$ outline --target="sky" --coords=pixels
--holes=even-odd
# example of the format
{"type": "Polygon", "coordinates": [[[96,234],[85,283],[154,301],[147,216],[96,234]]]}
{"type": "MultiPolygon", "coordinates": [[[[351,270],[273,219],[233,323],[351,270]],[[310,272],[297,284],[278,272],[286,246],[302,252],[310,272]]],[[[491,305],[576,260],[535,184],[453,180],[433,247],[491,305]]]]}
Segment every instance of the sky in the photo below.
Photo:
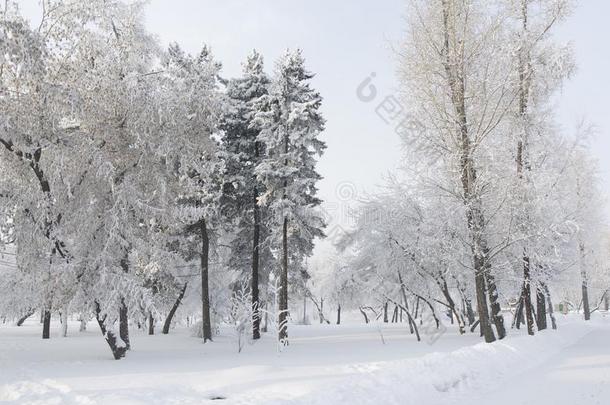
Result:
{"type": "MultiPolygon", "coordinates": [[[[317,74],[312,83],[324,97],[323,112],[328,122],[323,137],[329,147],[319,163],[319,171],[324,177],[320,184],[320,195],[325,201],[325,208],[332,222],[347,223],[349,202],[366,192],[373,192],[400,163],[401,144],[392,126],[383,121],[375,112],[375,102],[364,102],[357,95],[357,87],[372,73],[379,97],[393,96],[398,88],[396,51],[405,30],[405,0],[317,0],[297,1],[275,0],[152,0],[146,15],[146,26],[165,45],[175,40],[190,52],[196,53],[204,43],[210,45],[214,54],[223,64],[223,76],[234,77],[240,74],[242,61],[254,47],[266,57],[267,71],[272,72],[273,62],[288,48],[301,48],[307,61],[307,67],[317,74]]],[[[567,133],[573,132],[577,123],[583,119],[596,126],[597,132],[592,149],[600,162],[600,175],[604,190],[610,190],[610,104],[607,100],[610,90],[610,50],[607,39],[610,35],[607,17],[610,13],[610,2],[606,0],[581,0],[573,15],[557,29],[556,37],[561,41],[574,43],[578,71],[565,85],[557,98],[557,114],[559,122],[567,133]]],[[[38,0],[20,0],[25,14],[34,16],[38,0]]]]}
{"type": "MultiPolygon", "coordinates": [[[[610,105],[608,98],[610,91],[610,46],[608,40],[610,36],[610,27],[606,18],[610,13],[610,2],[606,0],[580,0],[574,14],[558,28],[556,37],[562,41],[572,43],[574,47],[577,72],[565,85],[562,92],[559,96],[557,108],[558,119],[565,131],[574,131],[575,126],[582,120],[594,126],[596,134],[592,140],[592,149],[599,162],[601,184],[606,196],[610,199],[610,105]]],[[[610,202],[606,206],[607,215],[610,219],[610,202]]]]}

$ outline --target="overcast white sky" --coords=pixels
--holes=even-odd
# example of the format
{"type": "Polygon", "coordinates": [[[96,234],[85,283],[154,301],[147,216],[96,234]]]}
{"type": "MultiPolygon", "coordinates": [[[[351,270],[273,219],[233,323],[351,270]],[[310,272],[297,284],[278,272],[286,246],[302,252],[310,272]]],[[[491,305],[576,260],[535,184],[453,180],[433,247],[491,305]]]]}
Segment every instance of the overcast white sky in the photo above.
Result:
{"type": "MultiPolygon", "coordinates": [[[[356,90],[359,83],[372,72],[376,72],[376,84],[382,96],[392,94],[398,85],[395,76],[396,62],[392,47],[398,43],[404,29],[404,0],[310,0],[304,1],[268,0],[152,0],[147,12],[146,23],[150,31],[158,35],[163,44],[177,41],[190,52],[197,52],[203,43],[211,45],[216,57],[223,62],[225,77],[239,76],[241,62],[251,49],[256,48],[265,56],[269,72],[274,60],[287,48],[302,47],[309,69],[317,73],[313,84],[325,97],[324,112],[328,122],[324,136],[329,148],[319,164],[324,179],[320,186],[321,195],[335,215],[340,215],[336,188],[348,182],[353,183],[358,191],[374,191],[376,185],[383,183],[383,176],[398,166],[400,155],[400,143],[392,128],[384,123],[374,112],[374,107],[357,99],[356,90]]],[[[599,160],[605,189],[610,191],[610,105],[607,100],[610,93],[610,28],[607,19],[610,14],[610,2],[606,0],[581,0],[577,11],[557,32],[561,41],[574,41],[579,69],[576,75],[564,88],[558,103],[559,120],[566,130],[571,130],[580,119],[584,118],[597,125],[599,132],[594,143],[599,160]]],[[[38,0],[21,0],[24,11],[30,16],[38,0]]]]}

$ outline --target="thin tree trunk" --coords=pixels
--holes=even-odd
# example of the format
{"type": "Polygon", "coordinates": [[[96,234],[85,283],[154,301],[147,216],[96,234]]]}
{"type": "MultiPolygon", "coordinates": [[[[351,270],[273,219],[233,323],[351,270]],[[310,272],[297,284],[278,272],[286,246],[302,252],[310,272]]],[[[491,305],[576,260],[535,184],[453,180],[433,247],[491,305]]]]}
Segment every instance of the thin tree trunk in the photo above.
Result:
{"type": "MultiPolygon", "coordinates": [[[[282,263],[280,277],[280,289],[278,323],[278,340],[284,345],[288,345],[288,299],[288,218],[284,213],[282,233],[282,263]]],[[[286,123],[284,137],[284,152],[286,156],[288,155],[290,142],[289,141],[289,133],[288,126],[286,123]]],[[[283,199],[287,198],[288,179],[284,177],[283,186],[283,199]]],[[[284,166],[288,168],[288,157],[284,161],[284,166]]]]}
{"type": "Polygon", "coordinates": [[[341,306],[342,305],[338,304],[337,309],[337,319],[336,323],[338,326],[341,322],[341,306]]]}
{"type": "Polygon", "coordinates": [[[253,238],[252,265],[251,282],[252,310],[252,325],[253,329],[252,331],[254,340],[260,339],[260,318],[259,285],[259,273],[260,223],[260,208],[257,202],[257,192],[255,189],[254,221],[253,238]]]}
{"type": "MultiPolygon", "coordinates": [[[[416,333],[417,341],[421,340],[417,326],[415,321],[409,312],[408,307],[408,303],[407,299],[406,288],[403,282],[401,271],[397,270],[400,286],[401,293],[404,304],[404,309],[407,316],[410,328],[411,334],[416,333]]],[[[419,303],[419,297],[418,299],[418,305],[419,303]]]]}
{"type": "Polygon", "coordinates": [[[305,326],[307,318],[306,317],[306,313],[307,303],[306,305],[307,296],[308,295],[304,294],[303,299],[303,315],[302,322],[305,326]]]}
{"type": "MultiPolygon", "coordinates": [[[[409,322],[413,324],[414,330],[415,335],[418,342],[421,341],[421,338],[415,321],[409,311],[405,308],[395,301],[390,299],[390,301],[401,308],[406,314],[409,320],[409,322]]],[[[406,294],[405,290],[402,290],[403,298],[403,300],[406,294]]]]}
{"type": "MultiPolygon", "coordinates": [[[[417,296],[427,305],[431,312],[431,314],[435,322],[436,328],[440,328],[440,321],[437,315],[436,314],[436,310],[432,302],[425,298],[421,296],[417,296]]],[[[422,318],[423,318],[423,308],[421,312],[422,318]]],[[[421,319],[422,323],[424,319],[421,319]]]]}
{"type": "Polygon", "coordinates": [[[398,319],[398,307],[399,306],[395,305],[392,316],[391,321],[391,323],[397,323],[398,319]]]}
{"type": "MultiPolygon", "coordinates": [[[[470,331],[473,333],[480,324],[480,320],[477,319],[471,326],[470,331]]],[[[481,334],[482,336],[482,333],[481,334]]]]}
{"type": "Polygon", "coordinates": [[[16,326],[22,326],[25,321],[26,320],[36,312],[35,310],[29,310],[20,318],[18,320],[16,324],[16,326]]]}
{"type": "Polygon", "coordinates": [[[457,289],[459,293],[461,298],[462,314],[462,318],[463,320],[465,315],[468,322],[468,326],[471,326],[475,321],[475,315],[472,306],[471,299],[467,295],[465,289],[461,285],[458,279],[454,277],[456,282],[457,289]]]}
{"type": "Polygon", "coordinates": [[[286,345],[288,344],[288,333],[287,329],[288,313],[288,218],[284,216],[282,235],[282,264],[280,278],[280,289],[278,323],[279,327],[278,336],[279,341],[286,345]]]}
{"type": "Polygon", "coordinates": [[[579,244],[580,256],[580,267],[582,282],[582,299],[584,315],[584,320],[590,320],[590,309],[588,293],[588,278],[586,268],[586,262],[585,258],[586,252],[585,248],[584,243],[580,242],[579,244]]]}
{"type": "Polygon", "coordinates": [[[524,306],[523,297],[523,292],[521,292],[515,311],[515,315],[513,321],[513,325],[516,329],[520,329],[521,324],[523,321],[523,304],[524,306]]]}
{"type": "Polygon", "coordinates": [[[164,325],[162,330],[162,334],[168,334],[170,329],[172,320],[176,312],[180,305],[185,294],[187,288],[188,282],[185,283],[180,292],[177,298],[169,312],[165,320],[164,325]]]}
{"type": "Polygon", "coordinates": [[[203,218],[200,222],[200,228],[202,244],[201,255],[201,271],[202,293],[202,334],[204,341],[204,343],[212,340],[209,293],[209,239],[206,221],[203,218]]]}
{"type": "Polygon", "coordinates": [[[448,286],[446,280],[441,277],[442,281],[439,285],[444,296],[447,301],[449,307],[451,318],[453,324],[453,317],[454,315],[458,323],[459,329],[460,334],[465,334],[465,329],[464,320],[462,316],[458,312],[454,301],[450,294],[448,286]]]}
{"type": "Polygon", "coordinates": [[[364,318],[366,324],[370,323],[369,322],[369,319],[366,313],[361,306],[359,309],[364,318]]]}
{"type": "MultiPolygon", "coordinates": [[[[325,318],[323,314],[323,307],[324,299],[322,298],[320,298],[319,315],[319,323],[322,324],[325,320],[325,318]]],[[[326,322],[329,323],[331,322],[326,322]]]]}

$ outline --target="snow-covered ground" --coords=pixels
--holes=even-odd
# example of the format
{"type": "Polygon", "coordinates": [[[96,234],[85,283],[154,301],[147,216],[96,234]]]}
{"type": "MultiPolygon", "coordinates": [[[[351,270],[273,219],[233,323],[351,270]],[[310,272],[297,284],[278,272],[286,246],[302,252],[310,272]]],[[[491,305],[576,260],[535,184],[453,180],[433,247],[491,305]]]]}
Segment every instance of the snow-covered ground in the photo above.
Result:
{"type": "Polygon", "coordinates": [[[417,343],[403,325],[366,325],[362,324],[291,326],[291,345],[280,354],[271,335],[237,353],[236,341],[227,329],[210,344],[203,344],[186,329],[174,331],[169,335],[148,336],[138,331],[132,331],[133,349],[125,360],[114,361],[94,324],[90,323],[88,332],[78,333],[76,323],[71,326],[71,335],[66,338],[54,337],[46,342],[40,339],[40,326],[32,319],[22,327],[0,326],[0,403],[43,404],[189,404],[215,403],[236,404],[408,404],[427,405],[461,403],[468,397],[473,405],[494,398],[494,404],[584,404],[607,403],[610,396],[610,320],[599,316],[587,325],[579,319],[560,318],[560,330],[544,332],[533,338],[512,334],[508,339],[487,346],[474,334],[459,336],[451,327],[435,344],[417,343]]]}
{"type": "Polygon", "coordinates": [[[527,404],[582,405],[606,405],[610,403],[610,330],[606,327],[597,329],[593,328],[578,340],[567,346],[547,360],[534,367],[519,373],[500,387],[473,396],[474,403],[491,403],[482,400],[493,398],[494,405],[523,405],[527,404]]]}

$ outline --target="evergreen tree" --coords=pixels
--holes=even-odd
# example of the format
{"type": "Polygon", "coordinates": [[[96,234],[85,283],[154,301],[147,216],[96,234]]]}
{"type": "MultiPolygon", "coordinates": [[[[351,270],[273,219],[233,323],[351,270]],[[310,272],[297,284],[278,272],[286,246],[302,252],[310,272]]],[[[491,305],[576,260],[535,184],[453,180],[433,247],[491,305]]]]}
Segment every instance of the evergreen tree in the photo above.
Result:
{"type": "Polygon", "coordinates": [[[322,202],[317,196],[316,184],[321,178],[316,169],[317,157],[321,156],[326,146],[318,137],[323,130],[325,122],[320,112],[322,97],[308,84],[314,75],[305,69],[305,62],[300,50],[287,51],[276,64],[275,73],[268,95],[261,96],[257,102],[259,111],[255,117],[255,124],[260,130],[259,141],[265,144],[267,153],[255,170],[258,178],[266,188],[259,198],[259,203],[269,208],[269,225],[273,230],[270,243],[281,253],[281,262],[279,278],[280,291],[278,324],[279,332],[278,338],[283,344],[287,344],[288,294],[289,261],[293,269],[301,268],[304,258],[312,253],[314,237],[323,235],[324,222],[316,208],[322,202]]]}
{"type": "Polygon", "coordinates": [[[224,132],[222,150],[225,166],[223,194],[223,212],[231,221],[235,235],[231,243],[231,267],[240,270],[250,267],[250,283],[252,302],[252,329],[253,339],[260,339],[260,301],[259,286],[260,282],[261,244],[262,222],[262,209],[257,202],[263,186],[257,178],[254,170],[261,161],[265,153],[264,146],[258,139],[260,130],[252,124],[256,111],[256,100],[268,94],[269,79],[263,69],[263,58],[255,49],[248,57],[243,67],[243,77],[228,81],[227,93],[232,107],[224,117],[222,125],[224,132]]]}

